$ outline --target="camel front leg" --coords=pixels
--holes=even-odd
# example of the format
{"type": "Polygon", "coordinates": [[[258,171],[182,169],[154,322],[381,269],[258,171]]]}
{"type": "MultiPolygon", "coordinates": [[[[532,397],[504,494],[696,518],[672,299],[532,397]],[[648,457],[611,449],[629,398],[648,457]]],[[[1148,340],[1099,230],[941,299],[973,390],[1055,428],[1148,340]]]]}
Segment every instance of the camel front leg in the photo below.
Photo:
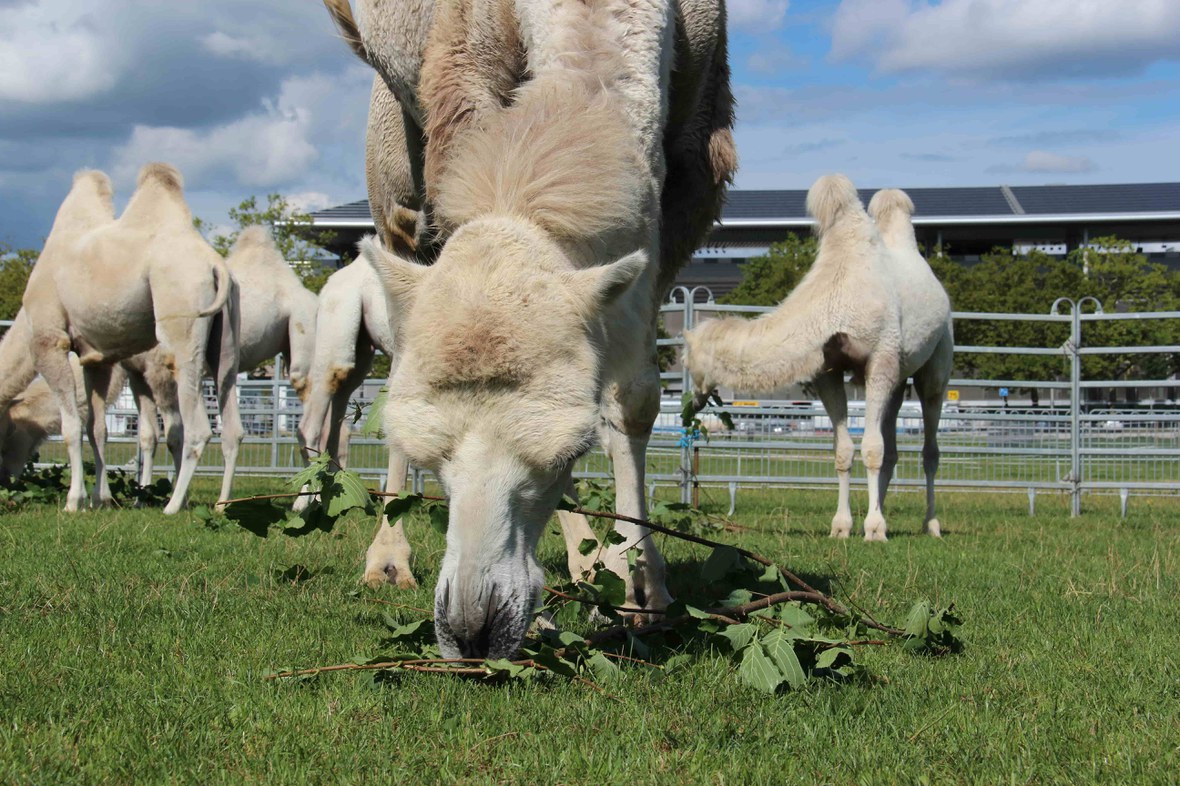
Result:
{"type": "Polygon", "coordinates": [[[838,481],[838,497],[837,510],[832,520],[830,536],[836,538],[847,538],[851,535],[852,519],[850,504],[850,475],[855,449],[848,427],[847,401],[842,371],[828,371],[816,377],[814,384],[818,395],[832,423],[836,472],[838,481]]]}
{"type": "Polygon", "coordinates": [[[34,335],[33,348],[36,370],[43,376],[53,393],[61,411],[61,431],[70,462],[71,479],[64,510],[71,512],[78,511],[84,504],[86,497],[82,448],[82,419],[79,412],[79,394],[76,370],[69,356],[71,343],[65,332],[55,332],[34,335]]]}
{"type": "Polygon", "coordinates": [[[885,458],[885,442],[883,432],[883,422],[889,408],[890,400],[898,383],[897,358],[886,351],[870,359],[866,372],[866,408],[864,436],[861,445],[862,459],[865,467],[868,496],[868,508],[864,524],[864,537],[866,541],[887,541],[886,523],[881,506],[881,487],[880,476],[885,458]]]}
{"type": "Polygon", "coordinates": [[[88,407],[88,434],[94,457],[96,477],[92,493],[92,505],[96,508],[108,506],[113,501],[105,466],[105,448],[107,435],[106,422],[106,395],[110,382],[112,370],[111,366],[95,366],[83,369],[82,374],[88,407]]]}
{"type": "MultiPolygon", "coordinates": [[[[391,526],[386,516],[382,514],[377,533],[366,553],[366,564],[363,582],[374,589],[387,583],[396,585],[400,589],[415,589],[418,585],[410,569],[411,547],[405,534],[403,522],[400,518],[391,526]]],[[[406,458],[400,450],[390,446],[388,470],[384,491],[389,492],[399,492],[404,488],[408,465],[406,458]]]]}
{"type": "Polygon", "coordinates": [[[884,448],[882,468],[878,477],[879,493],[879,503],[883,511],[887,491],[893,477],[898,458],[897,439],[897,421],[899,412],[904,399],[905,387],[903,383],[895,390],[888,403],[882,422],[882,433],[884,448]]]}

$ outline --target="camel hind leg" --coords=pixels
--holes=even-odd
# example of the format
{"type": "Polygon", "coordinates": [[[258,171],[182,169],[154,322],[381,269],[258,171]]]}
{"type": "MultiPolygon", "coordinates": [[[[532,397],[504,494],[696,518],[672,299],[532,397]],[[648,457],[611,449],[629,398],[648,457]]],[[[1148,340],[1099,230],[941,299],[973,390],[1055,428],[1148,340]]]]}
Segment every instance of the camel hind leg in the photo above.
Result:
{"type": "Polygon", "coordinates": [[[842,371],[827,371],[815,378],[814,386],[832,423],[836,472],[838,481],[838,495],[837,510],[832,520],[830,536],[836,538],[849,538],[852,530],[852,518],[850,506],[850,475],[855,449],[848,427],[848,410],[842,371]]]}
{"type": "MultiPolygon", "coordinates": [[[[237,396],[236,383],[239,365],[238,356],[239,333],[238,298],[237,285],[234,286],[230,302],[215,319],[216,329],[212,331],[209,364],[217,383],[219,410],[221,418],[221,444],[224,460],[223,480],[218,500],[219,509],[229,499],[239,451],[244,435],[237,396]]],[[[277,428],[277,416],[273,427],[277,428]]]]}
{"type": "Polygon", "coordinates": [[[926,484],[926,495],[927,507],[924,524],[924,532],[935,537],[941,537],[941,525],[936,515],[935,502],[935,482],[940,460],[940,450],[938,444],[938,435],[942,406],[952,367],[953,350],[949,336],[941,341],[933,359],[915,375],[915,385],[921,402],[923,417],[923,466],[926,484]]]}
{"type": "Polygon", "coordinates": [[[887,491],[893,477],[898,458],[897,439],[897,421],[900,409],[905,397],[905,388],[904,383],[895,390],[890,398],[883,416],[882,425],[882,434],[884,446],[883,462],[878,479],[878,497],[880,505],[883,511],[887,491]]]}
{"type": "Polygon", "coordinates": [[[88,407],[87,430],[94,458],[95,470],[95,484],[92,490],[92,505],[96,508],[108,506],[113,502],[105,465],[105,450],[107,434],[106,425],[106,397],[113,369],[109,366],[92,366],[81,370],[88,407]]]}
{"type": "Polygon", "coordinates": [[[158,444],[157,413],[156,404],[145,379],[138,373],[128,370],[128,381],[136,402],[137,416],[137,433],[141,464],[139,480],[141,485],[146,486],[151,484],[154,471],[154,455],[158,444]]]}
{"type": "Polygon", "coordinates": [[[163,511],[169,515],[177,513],[186,501],[188,488],[203,451],[212,435],[212,431],[202,392],[202,384],[206,347],[210,331],[208,317],[194,320],[172,319],[156,323],[159,340],[175,359],[176,369],[177,395],[184,441],[180,468],[172,495],[163,511]]]}

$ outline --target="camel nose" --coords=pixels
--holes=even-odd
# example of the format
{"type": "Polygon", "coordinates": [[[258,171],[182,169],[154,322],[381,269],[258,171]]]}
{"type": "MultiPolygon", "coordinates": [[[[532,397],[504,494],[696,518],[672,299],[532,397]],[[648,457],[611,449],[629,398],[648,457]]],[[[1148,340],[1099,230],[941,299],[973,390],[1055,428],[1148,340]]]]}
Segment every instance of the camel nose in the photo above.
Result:
{"type": "Polygon", "coordinates": [[[528,619],[517,611],[518,604],[512,602],[512,598],[495,584],[481,588],[485,591],[453,591],[449,582],[436,596],[435,619],[436,634],[441,650],[446,657],[476,658],[510,658],[515,656],[527,629],[528,619]]]}

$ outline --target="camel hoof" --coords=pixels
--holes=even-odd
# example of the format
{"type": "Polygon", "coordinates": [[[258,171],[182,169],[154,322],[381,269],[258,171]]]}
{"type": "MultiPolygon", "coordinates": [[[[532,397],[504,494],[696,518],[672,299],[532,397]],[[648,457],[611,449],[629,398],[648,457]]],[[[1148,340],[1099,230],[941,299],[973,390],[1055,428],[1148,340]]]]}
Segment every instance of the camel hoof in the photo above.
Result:
{"type": "Polygon", "coordinates": [[[163,511],[164,515],[175,515],[182,509],[183,503],[179,501],[174,502],[170,501],[165,507],[163,511]]]}
{"type": "Polygon", "coordinates": [[[938,519],[932,519],[927,521],[924,528],[926,534],[936,538],[941,538],[941,526],[938,519]]]}
{"type": "Polygon", "coordinates": [[[408,569],[399,570],[393,563],[382,566],[368,567],[362,580],[364,584],[373,589],[378,589],[386,584],[395,586],[402,590],[409,590],[419,588],[416,580],[408,569]]]}
{"type": "Polygon", "coordinates": [[[850,516],[844,516],[837,514],[832,521],[830,537],[837,538],[846,539],[850,537],[852,528],[852,520],[850,516]]]}
{"type": "Polygon", "coordinates": [[[868,542],[887,542],[885,518],[879,513],[874,513],[867,516],[864,522],[864,539],[868,542]]]}

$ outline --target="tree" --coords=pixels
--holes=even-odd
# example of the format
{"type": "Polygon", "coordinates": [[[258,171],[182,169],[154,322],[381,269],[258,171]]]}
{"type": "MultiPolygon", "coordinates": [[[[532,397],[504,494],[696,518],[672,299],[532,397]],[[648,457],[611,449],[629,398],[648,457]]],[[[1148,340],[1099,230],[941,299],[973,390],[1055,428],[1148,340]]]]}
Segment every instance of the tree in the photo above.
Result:
{"type": "Polygon", "coordinates": [[[726,304],[777,306],[797,284],[813,263],[817,252],[817,242],[813,235],[801,237],[791,232],[784,241],[772,244],[766,255],[751,259],[742,266],[743,277],[739,286],[721,298],[720,302],[726,304]]]}
{"type": "MultiPolygon", "coordinates": [[[[259,207],[257,197],[251,196],[227,212],[236,228],[227,234],[217,233],[210,236],[209,241],[220,254],[226,256],[243,228],[254,225],[269,226],[279,252],[292,266],[307,288],[318,293],[333,270],[318,260],[323,256],[322,247],[332,240],[334,232],[314,230],[310,215],[297,210],[279,193],[268,194],[266,207],[259,207]]],[[[210,224],[196,217],[193,224],[202,232],[211,232],[210,224]]]]}
{"type": "Polygon", "coordinates": [[[7,320],[13,319],[21,306],[23,296],[32,267],[39,255],[39,251],[32,249],[13,249],[0,243],[0,319],[7,320]]]}

